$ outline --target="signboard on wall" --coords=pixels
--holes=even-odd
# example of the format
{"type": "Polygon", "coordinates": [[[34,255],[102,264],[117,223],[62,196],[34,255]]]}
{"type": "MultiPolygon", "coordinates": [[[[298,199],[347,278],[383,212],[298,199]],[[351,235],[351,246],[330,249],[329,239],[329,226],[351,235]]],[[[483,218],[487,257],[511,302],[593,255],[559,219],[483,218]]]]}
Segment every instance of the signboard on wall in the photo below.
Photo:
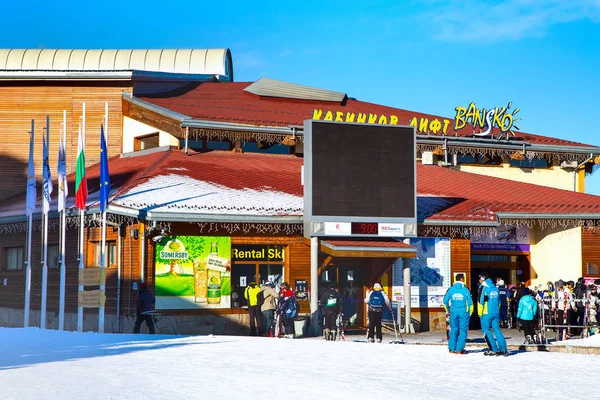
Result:
{"type": "Polygon", "coordinates": [[[482,235],[476,236],[471,233],[471,251],[519,251],[526,252],[530,251],[530,229],[526,226],[515,227],[511,226],[500,225],[492,235],[482,235]]]}
{"type": "Polygon", "coordinates": [[[217,308],[230,308],[231,284],[231,237],[191,236],[169,236],[164,238],[156,245],[155,260],[155,293],[157,309],[194,309],[217,308]]]}
{"type": "MultiPolygon", "coordinates": [[[[411,306],[422,308],[443,307],[443,298],[451,283],[450,238],[410,238],[410,244],[416,248],[416,258],[410,260],[411,278],[411,306]]],[[[394,301],[404,302],[404,296],[403,259],[399,259],[393,266],[392,289],[394,301]]]]}

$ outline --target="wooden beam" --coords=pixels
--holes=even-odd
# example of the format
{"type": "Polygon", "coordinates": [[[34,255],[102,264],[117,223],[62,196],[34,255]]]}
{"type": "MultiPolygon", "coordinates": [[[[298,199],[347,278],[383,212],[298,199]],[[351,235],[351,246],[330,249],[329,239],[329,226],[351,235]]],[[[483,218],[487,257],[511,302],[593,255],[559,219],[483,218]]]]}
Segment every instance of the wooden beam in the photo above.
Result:
{"type": "Polygon", "coordinates": [[[328,256],[321,265],[318,269],[318,276],[320,276],[324,269],[328,266],[331,261],[333,257],[332,256],[328,256]]]}
{"type": "Polygon", "coordinates": [[[321,251],[327,254],[335,257],[358,258],[416,258],[416,252],[404,252],[386,251],[382,251],[340,250],[333,250],[325,246],[321,246],[321,251]]]}

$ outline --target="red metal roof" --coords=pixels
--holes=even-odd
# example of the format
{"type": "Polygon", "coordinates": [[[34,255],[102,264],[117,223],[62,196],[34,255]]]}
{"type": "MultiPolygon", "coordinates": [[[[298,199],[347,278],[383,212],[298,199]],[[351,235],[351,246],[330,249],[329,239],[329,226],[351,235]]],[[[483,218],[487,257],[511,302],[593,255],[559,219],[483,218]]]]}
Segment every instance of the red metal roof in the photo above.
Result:
{"type": "MultiPolygon", "coordinates": [[[[600,196],[575,192],[465,172],[437,166],[417,164],[417,179],[418,209],[423,219],[440,220],[497,221],[497,213],[568,214],[583,214],[598,213],[600,218],[600,196]]],[[[141,166],[148,166],[145,170],[132,177],[118,192],[122,193],[152,177],[169,173],[186,175],[196,179],[235,189],[274,190],[303,197],[303,188],[301,184],[301,168],[304,159],[293,156],[219,151],[186,155],[183,151],[169,150],[151,155],[129,158],[114,158],[110,160],[111,182],[115,188],[117,180],[112,178],[114,173],[127,175],[141,166]]],[[[88,169],[88,178],[94,182],[99,177],[99,165],[88,169]]],[[[95,187],[88,182],[90,188],[95,187]]]]}
{"type": "MultiPolygon", "coordinates": [[[[334,112],[369,113],[388,116],[393,114],[399,118],[398,125],[408,125],[413,117],[425,117],[430,119],[454,119],[424,113],[390,107],[351,99],[343,106],[338,103],[332,102],[266,97],[257,96],[243,90],[254,82],[206,82],[198,84],[194,84],[192,89],[163,94],[159,96],[140,96],[139,98],[153,104],[191,117],[198,120],[203,120],[247,124],[259,126],[281,126],[302,125],[304,120],[312,118],[314,109],[320,109],[334,112]]],[[[587,146],[585,144],[527,133],[517,132],[516,136],[522,138],[528,142],[538,144],[573,146],[587,146]]],[[[457,134],[461,136],[471,136],[467,129],[463,129],[457,134]]]]}
{"type": "MultiPolygon", "coordinates": [[[[600,196],[574,192],[464,172],[438,166],[418,164],[417,171],[418,212],[420,221],[426,219],[431,222],[438,220],[496,222],[498,213],[557,214],[571,215],[586,214],[597,214],[600,220],[600,196]]],[[[278,192],[302,198],[301,169],[304,159],[289,155],[278,155],[216,151],[186,155],[182,150],[167,150],[134,157],[113,157],[108,161],[111,178],[111,200],[117,196],[137,193],[135,188],[153,178],[170,174],[188,176],[193,179],[236,190],[252,189],[257,191],[278,192]]],[[[0,217],[23,213],[25,197],[23,193],[0,204],[0,217]]],[[[98,201],[98,189],[99,165],[87,168],[88,186],[91,195],[88,205],[92,206],[98,201]]],[[[69,176],[71,200],[66,203],[72,205],[74,174],[69,176]]]]}
{"type": "Polygon", "coordinates": [[[461,220],[496,221],[498,213],[565,214],[597,214],[600,219],[600,196],[558,189],[493,177],[484,176],[431,165],[423,165],[419,164],[417,169],[418,207],[422,212],[427,213],[426,204],[436,201],[440,203],[433,207],[431,215],[424,215],[429,220],[461,220]]]}

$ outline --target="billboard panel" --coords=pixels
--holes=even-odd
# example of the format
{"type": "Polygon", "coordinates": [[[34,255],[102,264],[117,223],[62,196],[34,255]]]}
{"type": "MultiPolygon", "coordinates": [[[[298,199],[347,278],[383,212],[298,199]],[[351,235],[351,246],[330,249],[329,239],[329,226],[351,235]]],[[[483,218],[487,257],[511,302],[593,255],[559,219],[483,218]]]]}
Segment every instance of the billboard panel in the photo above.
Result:
{"type": "Polygon", "coordinates": [[[155,256],[155,293],[157,309],[189,309],[212,308],[230,308],[231,288],[231,241],[229,237],[191,236],[169,236],[164,238],[156,245],[155,256]]]}
{"type": "Polygon", "coordinates": [[[416,139],[414,127],[406,126],[358,124],[308,120],[304,125],[304,191],[305,235],[309,236],[342,236],[412,236],[416,230],[416,139]]]}

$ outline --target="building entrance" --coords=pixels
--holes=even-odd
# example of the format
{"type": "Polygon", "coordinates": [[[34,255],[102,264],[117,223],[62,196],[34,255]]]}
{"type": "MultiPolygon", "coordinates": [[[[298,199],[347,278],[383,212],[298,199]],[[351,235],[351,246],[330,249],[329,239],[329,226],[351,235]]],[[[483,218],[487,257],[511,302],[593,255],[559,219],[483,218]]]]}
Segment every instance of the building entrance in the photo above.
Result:
{"type": "Polygon", "coordinates": [[[477,313],[477,309],[479,282],[479,274],[486,274],[495,284],[497,279],[500,278],[505,282],[506,286],[517,285],[521,282],[527,284],[530,280],[530,272],[528,254],[471,254],[471,276],[470,280],[471,290],[475,308],[470,321],[470,329],[481,329],[480,320],[477,313]]]}

